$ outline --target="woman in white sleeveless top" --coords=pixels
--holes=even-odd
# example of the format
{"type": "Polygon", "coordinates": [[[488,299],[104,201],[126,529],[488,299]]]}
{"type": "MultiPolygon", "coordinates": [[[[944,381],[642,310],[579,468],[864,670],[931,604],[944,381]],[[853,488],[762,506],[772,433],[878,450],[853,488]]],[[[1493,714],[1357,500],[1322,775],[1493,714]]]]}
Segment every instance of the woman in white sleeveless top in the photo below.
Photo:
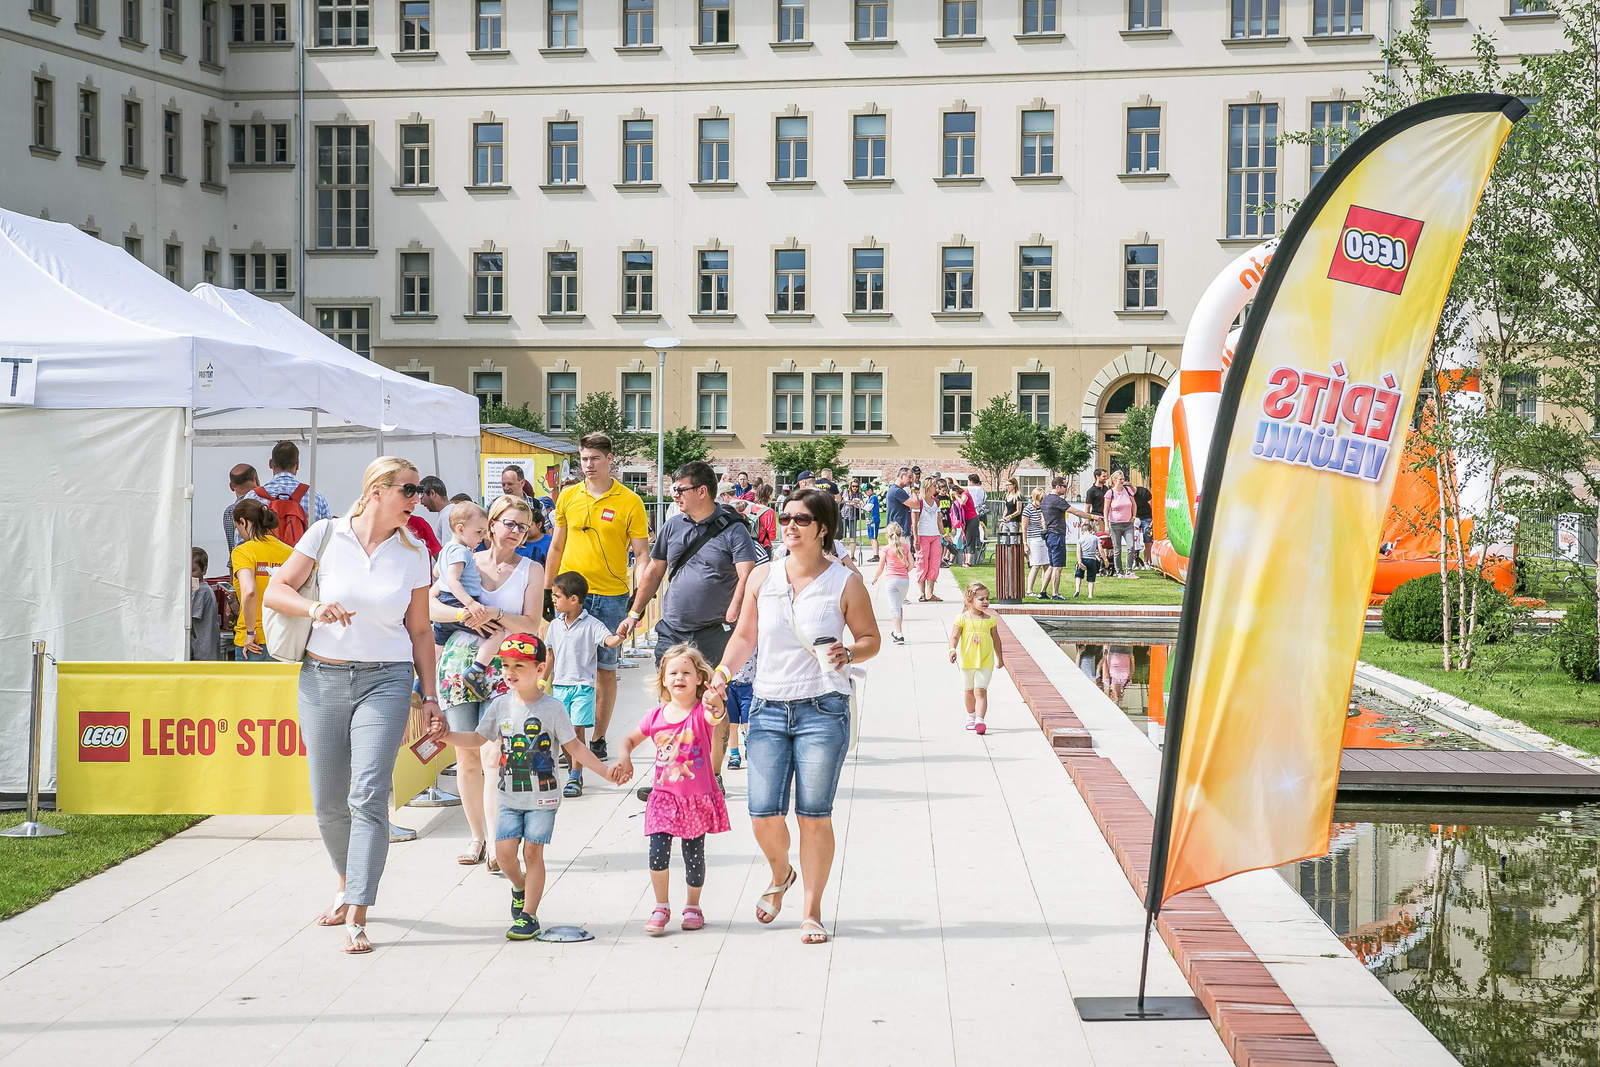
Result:
{"type": "Polygon", "coordinates": [[[839,532],[838,512],[830,493],[803,489],[788,496],[778,517],[784,555],[752,571],[737,627],[713,679],[717,697],[760,644],[747,737],[748,804],[756,839],[771,867],[771,884],[756,903],[758,922],[772,923],[797,875],[789,859],[790,834],[786,821],[792,784],[800,839],[800,872],[804,880],[803,942],[811,944],[827,942],[829,934],[821,922],[823,893],[835,854],[831,812],[849,740],[849,665],[871,659],[880,649],[880,636],[866,587],[858,574],[823,553],[839,532]],[[848,629],[853,643],[843,643],[848,629]]]}
{"type": "MultiPolygon", "coordinates": [[[[475,732],[487,701],[473,700],[461,677],[472,661],[482,640],[500,642],[507,633],[523,631],[537,633],[541,623],[544,581],[543,566],[515,553],[525,540],[532,520],[531,507],[521,497],[501,496],[491,507],[487,548],[474,556],[483,589],[479,609],[469,610],[461,621],[487,636],[479,637],[461,630],[451,634],[439,659],[438,694],[451,731],[475,732]]],[[[468,849],[456,858],[462,865],[474,865],[488,858],[490,872],[497,869],[488,835],[497,815],[497,782],[485,773],[486,759],[492,766],[498,759],[498,742],[488,742],[479,749],[457,749],[457,781],[470,834],[468,849]]],[[[432,622],[454,622],[460,609],[440,603],[435,592],[427,601],[432,622]]],[[[487,682],[493,697],[508,691],[498,657],[488,669],[487,682]]]]}

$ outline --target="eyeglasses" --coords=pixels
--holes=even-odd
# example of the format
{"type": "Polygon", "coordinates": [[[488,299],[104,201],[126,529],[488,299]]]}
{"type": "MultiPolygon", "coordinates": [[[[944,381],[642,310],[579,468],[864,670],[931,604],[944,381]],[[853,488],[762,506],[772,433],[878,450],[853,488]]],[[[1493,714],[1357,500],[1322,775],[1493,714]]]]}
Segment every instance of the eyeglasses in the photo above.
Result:
{"type": "Polygon", "coordinates": [[[810,526],[815,520],[813,515],[802,513],[790,513],[784,512],[777,515],[777,520],[780,525],[787,525],[792,523],[800,527],[810,526]]]}
{"type": "Polygon", "coordinates": [[[420,485],[413,483],[407,483],[405,484],[397,484],[391,487],[400,491],[408,499],[418,496],[423,491],[420,485]]]}
{"type": "Polygon", "coordinates": [[[670,494],[675,497],[702,487],[691,484],[689,485],[674,485],[670,487],[670,494]]]}
{"type": "Polygon", "coordinates": [[[496,520],[505,528],[513,532],[521,533],[525,533],[529,528],[528,524],[502,519],[496,520]]]}

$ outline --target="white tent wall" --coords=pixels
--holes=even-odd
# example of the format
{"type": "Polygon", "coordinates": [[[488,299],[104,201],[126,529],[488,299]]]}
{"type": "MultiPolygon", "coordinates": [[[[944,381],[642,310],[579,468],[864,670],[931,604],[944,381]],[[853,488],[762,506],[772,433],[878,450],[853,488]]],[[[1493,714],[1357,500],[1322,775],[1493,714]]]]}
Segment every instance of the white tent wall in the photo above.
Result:
{"type": "MultiPolygon", "coordinates": [[[[0,568],[0,792],[19,793],[26,789],[31,642],[44,639],[51,655],[64,660],[172,661],[186,659],[190,545],[185,413],[183,408],[43,409],[0,408],[0,454],[5,455],[6,475],[0,482],[0,542],[7,564],[0,568]]],[[[54,790],[54,671],[47,671],[41,788],[54,790]]]]}

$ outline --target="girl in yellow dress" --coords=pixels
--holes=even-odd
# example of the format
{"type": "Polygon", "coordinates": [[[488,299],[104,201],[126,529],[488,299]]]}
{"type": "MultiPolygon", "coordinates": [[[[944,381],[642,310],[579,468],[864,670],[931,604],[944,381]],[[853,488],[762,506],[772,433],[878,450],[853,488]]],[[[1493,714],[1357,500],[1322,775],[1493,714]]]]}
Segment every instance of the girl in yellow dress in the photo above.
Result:
{"type": "Polygon", "coordinates": [[[995,669],[1005,667],[1000,635],[997,630],[997,618],[989,612],[991,594],[982,582],[974,582],[964,590],[964,610],[955,620],[950,637],[949,658],[962,671],[967,717],[966,729],[982,734],[986,732],[987,691],[995,669]]]}

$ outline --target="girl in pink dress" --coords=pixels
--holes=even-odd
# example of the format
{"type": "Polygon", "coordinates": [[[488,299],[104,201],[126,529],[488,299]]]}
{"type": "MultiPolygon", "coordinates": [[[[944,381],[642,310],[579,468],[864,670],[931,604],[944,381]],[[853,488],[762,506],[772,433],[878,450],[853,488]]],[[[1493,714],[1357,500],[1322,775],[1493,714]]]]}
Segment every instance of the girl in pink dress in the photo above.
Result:
{"type": "Polygon", "coordinates": [[[649,865],[657,902],[645,928],[652,937],[663,934],[670,919],[668,872],[672,838],[680,838],[688,889],[681,927],[685,930],[700,930],[705,922],[699,903],[705,872],[705,834],[729,831],[730,827],[724,797],[715,780],[712,753],[713,729],[723,721],[725,711],[706,706],[701,699],[712,679],[712,669],[694,646],[680,643],[663,655],[656,682],[658,697],[666,703],[648,713],[623,743],[613,780],[628,781],[632,775],[631,752],[648,737],[655,745],[654,779],[646,810],[645,831],[649,838],[649,865]]]}

